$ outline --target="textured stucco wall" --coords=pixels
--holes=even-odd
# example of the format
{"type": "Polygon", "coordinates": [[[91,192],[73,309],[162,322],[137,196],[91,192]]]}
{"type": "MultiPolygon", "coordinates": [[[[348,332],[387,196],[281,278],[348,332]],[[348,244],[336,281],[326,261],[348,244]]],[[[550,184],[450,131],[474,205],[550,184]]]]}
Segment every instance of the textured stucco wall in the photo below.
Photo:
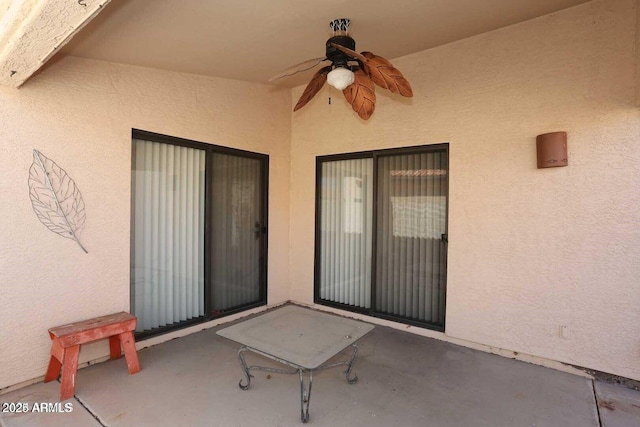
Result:
{"type": "MultiPolygon", "coordinates": [[[[462,340],[640,379],[640,113],[635,105],[637,0],[598,0],[550,15],[392,61],[412,83],[415,98],[408,100],[377,90],[377,110],[368,122],[360,121],[337,91],[326,86],[308,105],[292,116],[291,216],[291,299],[309,304],[313,303],[313,265],[315,156],[373,149],[450,142],[450,192],[447,313],[445,334],[429,333],[442,339],[462,340]],[[535,135],[558,130],[568,131],[569,167],[536,170],[535,135]],[[559,338],[560,324],[569,326],[569,339],[559,338]]],[[[295,88],[292,99],[295,104],[304,87],[295,88]]],[[[360,45],[359,50],[376,47],[360,45]]]]}
{"type": "MultiPolygon", "coordinates": [[[[290,116],[291,97],[288,91],[244,83],[71,58],[55,61],[21,89],[0,89],[0,199],[3,205],[0,232],[0,388],[44,375],[50,343],[45,331],[50,326],[129,308],[130,129],[136,128],[270,154],[269,304],[291,299],[310,304],[313,299],[314,168],[316,155],[443,142],[450,142],[451,168],[447,333],[416,331],[443,339],[500,348],[640,379],[640,114],[635,104],[638,63],[636,21],[638,0],[599,0],[565,11],[393,61],[411,81],[416,97],[408,101],[378,90],[377,110],[370,122],[361,122],[334,89],[326,88],[304,109],[290,116]],[[87,208],[87,222],[81,237],[90,254],[84,254],[75,243],[51,233],[35,218],[27,193],[27,177],[34,147],[53,159],[71,175],[82,191],[87,208]],[[535,134],[557,130],[569,132],[569,167],[545,170],[535,169],[535,134]],[[570,340],[559,339],[560,324],[570,327],[570,340]]],[[[108,354],[105,344],[83,348],[82,361],[108,354]]],[[[293,103],[303,90],[293,90],[293,103]]]]}
{"type": "MultiPolygon", "coordinates": [[[[50,344],[46,330],[52,326],[122,310],[129,310],[131,129],[135,128],[268,154],[270,158],[269,240],[269,305],[288,300],[288,264],[290,132],[290,91],[259,85],[67,57],[53,63],[21,89],[0,89],[0,195],[2,214],[0,227],[0,388],[45,375],[50,344]],[[34,148],[58,163],[75,181],[85,199],[87,220],[80,237],[89,253],[85,254],[74,242],[54,234],[38,221],[31,207],[27,182],[34,148]]],[[[82,349],[81,361],[108,354],[107,344],[99,343],[82,349]]]]}

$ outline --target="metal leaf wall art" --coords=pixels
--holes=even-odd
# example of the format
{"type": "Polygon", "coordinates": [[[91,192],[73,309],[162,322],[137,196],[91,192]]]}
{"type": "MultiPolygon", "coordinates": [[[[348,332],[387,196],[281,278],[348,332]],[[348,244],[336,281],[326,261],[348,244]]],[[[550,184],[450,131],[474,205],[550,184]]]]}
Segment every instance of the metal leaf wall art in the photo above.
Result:
{"type": "Polygon", "coordinates": [[[50,230],[66,238],[74,240],[86,254],[88,252],[78,239],[78,232],[83,228],[85,221],[85,205],[80,192],[75,183],[64,170],[51,160],[35,149],[33,155],[33,162],[29,171],[29,192],[33,209],[40,221],[50,230]]]}

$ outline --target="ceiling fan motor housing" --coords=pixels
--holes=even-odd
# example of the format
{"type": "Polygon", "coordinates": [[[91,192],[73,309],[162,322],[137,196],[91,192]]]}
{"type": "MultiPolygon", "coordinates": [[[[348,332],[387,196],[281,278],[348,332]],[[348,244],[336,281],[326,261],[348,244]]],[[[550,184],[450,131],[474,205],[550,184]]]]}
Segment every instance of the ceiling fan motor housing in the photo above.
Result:
{"type": "Polygon", "coordinates": [[[343,35],[335,36],[328,39],[326,43],[326,57],[331,61],[335,67],[347,67],[347,63],[350,58],[342,52],[337,49],[330,44],[334,43],[352,50],[355,50],[355,40],[349,36],[343,35]]]}

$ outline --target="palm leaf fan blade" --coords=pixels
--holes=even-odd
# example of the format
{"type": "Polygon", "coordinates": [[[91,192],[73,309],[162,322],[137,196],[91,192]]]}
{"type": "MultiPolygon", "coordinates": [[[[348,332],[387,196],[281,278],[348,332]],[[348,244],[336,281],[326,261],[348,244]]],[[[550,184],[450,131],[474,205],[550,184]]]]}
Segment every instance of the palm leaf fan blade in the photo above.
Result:
{"type": "Polygon", "coordinates": [[[381,87],[389,90],[393,93],[396,93],[406,97],[412,97],[413,93],[410,84],[404,77],[400,71],[396,68],[387,60],[370,52],[361,52],[366,59],[363,64],[368,75],[370,76],[374,83],[381,87]]]}
{"type": "Polygon", "coordinates": [[[316,58],[305,61],[287,68],[269,79],[270,82],[280,79],[284,77],[288,77],[300,72],[306,71],[310,69],[315,67],[323,61],[328,59],[325,57],[319,57],[321,58],[316,58]]]}
{"type": "Polygon", "coordinates": [[[374,112],[376,99],[375,94],[375,87],[373,82],[363,70],[358,69],[354,71],[354,83],[343,90],[343,93],[347,101],[351,104],[354,111],[364,120],[368,120],[374,112]]]}
{"type": "Polygon", "coordinates": [[[300,109],[306,105],[320,90],[323,86],[327,79],[327,75],[331,70],[331,66],[326,66],[317,71],[312,78],[303,92],[296,105],[293,110],[294,112],[300,109]]]}

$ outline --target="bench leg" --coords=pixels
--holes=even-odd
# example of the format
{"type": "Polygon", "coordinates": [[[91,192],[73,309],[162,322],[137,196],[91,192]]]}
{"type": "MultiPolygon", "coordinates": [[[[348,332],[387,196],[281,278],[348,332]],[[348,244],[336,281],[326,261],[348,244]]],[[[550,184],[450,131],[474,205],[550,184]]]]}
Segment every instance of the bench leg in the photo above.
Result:
{"type": "Polygon", "coordinates": [[[45,383],[57,379],[60,373],[62,364],[55,356],[51,355],[50,360],[44,381],[45,383]]]}
{"type": "Polygon", "coordinates": [[[77,371],[80,347],[80,345],[69,347],[64,350],[64,355],[62,363],[62,375],[60,397],[60,402],[74,396],[75,388],[75,382],[77,371]]]}
{"type": "Polygon", "coordinates": [[[121,344],[119,336],[111,336],[110,338],[109,336],[110,354],[110,359],[112,360],[120,358],[122,354],[121,351],[121,344]]]}
{"type": "Polygon", "coordinates": [[[140,371],[140,366],[135,345],[135,340],[133,334],[130,330],[129,332],[125,332],[119,335],[119,340],[122,344],[122,347],[124,350],[127,366],[130,374],[134,374],[140,371]]]}
{"type": "Polygon", "coordinates": [[[61,370],[62,362],[64,355],[64,350],[61,345],[57,339],[52,337],[52,344],[50,361],[48,367],[45,377],[44,382],[49,382],[58,378],[61,370]]]}

